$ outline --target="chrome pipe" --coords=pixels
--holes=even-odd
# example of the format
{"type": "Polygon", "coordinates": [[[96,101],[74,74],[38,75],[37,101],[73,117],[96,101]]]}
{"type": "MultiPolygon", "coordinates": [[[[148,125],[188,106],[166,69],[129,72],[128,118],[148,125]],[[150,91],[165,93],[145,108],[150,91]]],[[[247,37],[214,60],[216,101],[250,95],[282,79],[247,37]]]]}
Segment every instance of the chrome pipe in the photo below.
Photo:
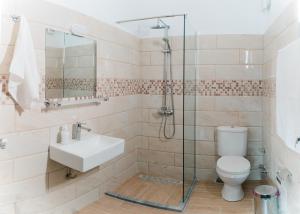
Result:
{"type": "Polygon", "coordinates": [[[150,17],[142,18],[134,19],[122,20],[115,22],[118,24],[120,24],[130,22],[140,21],[147,20],[156,19],[165,18],[169,18],[181,16],[185,16],[188,14],[176,14],[174,15],[170,15],[158,16],[150,17]]]}

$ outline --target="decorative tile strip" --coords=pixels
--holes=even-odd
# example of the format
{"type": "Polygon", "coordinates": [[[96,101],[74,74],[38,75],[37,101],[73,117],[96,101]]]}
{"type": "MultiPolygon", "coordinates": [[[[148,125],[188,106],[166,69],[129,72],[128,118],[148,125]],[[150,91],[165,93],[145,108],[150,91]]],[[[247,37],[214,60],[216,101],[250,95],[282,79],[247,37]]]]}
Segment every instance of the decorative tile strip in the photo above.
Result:
{"type": "Polygon", "coordinates": [[[271,79],[267,79],[263,80],[263,96],[266,97],[275,97],[276,93],[276,82],[275,78],[269,78],[271,79]]]}
{"type": "Polygon", "coordinates": [[[74,90],[79,90],[84,91],[88,90],[89,91],[93,91],[95,87],[95,83],[96,84],[94,79],[88,79],[70,78],[64,79],[64,80],[60,78],[49,78],[47,79],[46,80],[46,88],[49,89],[62,89],[62,88],[74,90]]]}
{"type": "Polygon", "coordinates": [[[76,90],[85,91],[94,91],[96,86],[96,81],[93,79],[88,79],[70,78],[66,78],[68,79],[64,79],[63,84],[64,89],[76,90]]]}
{"type": "Polygon", "coordinates": [[[46,81],[46,88],[49,89],[62,89],[63,87],[63,79],[61,78],[47,78],[46,81]]]}
{"type": "MultiPolygon", "coordinates": [[[[170,81],[154,80],[144,80],[141,87],[142,89],[142,94],[151,95],[162,95],[164,91],[164,84],[170,85],[171,83],[173,86],[173,93],[176,95],[184,95],[182,94],[189,95],[196,94],[200,96],[263,96],[263,82],[260,80],[200,80],[195,82],[191,80],[185,81],[184,85],[182,80],[176,80],[169,82],[170,81]]],[[[170,93],[170,91],[167,92],[170,93]]]]}
{"type": "Polygon", "coordinates": [[[100,96],[106,96],[110,97],[123,96],[139,94],[141,94],[141,80],[131,79],[120,79],[106,78],[104,79],[98,79],[97,84],[97,95],[100,96]]]}
{"type": "MultiPolygon", "coordinates": [[[[160,80],[148,80],[128,79],[106,78],[98,78],[96,86],[97,96],[105,96],[112,97],[134,95],[138,94],[149,95],[162,95],[164,92],[165,84],[173,86],[173,93],[176,95],[191,95],[196,94],[200,96],[272,96],[275,91],[275,87],[274,80],[200,80],[196,81],[188,80],[184,84],[183,80],[166,81],[160,80]]],[[[78,80],[70,79],[64,83],[71,89],[78,89],[78,87],[82,90],[91,90],[95,84],[93,80],[78,80]]],[[[61,79],[50,79],[46,81],[46,88],[52,89],[63,88],[63,83],[61,79]]],[[[0,75],[0,81],[3,82],[3,90],[7,92],[8,75],[0,75]]],[[[168,93],[170,93],[170,89],[168,89],[168,93]]],[[[45,82],[44,78],[42,82],[45,82]]],[[[41,90],[44,91],[43,87],[41,90]]]]}
{"type": "Polygon", "coordinates": [[[150,95],[163,95],[165,91],[165,88],[167,88],[167,93],[171,93],[170,85],[171,86],[173,86],[173,94],[178,95],[182,95],[183,93],[183,81],[181,80],[166,81],[162,80],[142,80],[141,83],[141,94],[150,95]],[[166,85],[167,87],[164,86],[166,85]]]}
{"type": "Polygon", "coordinates": [[[196,87],[197,95],[202,96],[262,96],[263,94],[263,81],[259,80],[199,80],[201,81],[197,81],[196,87]]]}

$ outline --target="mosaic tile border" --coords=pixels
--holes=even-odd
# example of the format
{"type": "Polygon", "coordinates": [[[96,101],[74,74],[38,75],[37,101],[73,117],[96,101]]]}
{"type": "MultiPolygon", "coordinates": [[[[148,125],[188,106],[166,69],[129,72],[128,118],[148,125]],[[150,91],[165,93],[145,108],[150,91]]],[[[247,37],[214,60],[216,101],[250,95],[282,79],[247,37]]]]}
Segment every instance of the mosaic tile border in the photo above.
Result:
{"type": "Polygon", "coordinates": [[[183,87],[183,80],[177,80],[170,82],[165,82],[161,80],[144,80],[141,87],[142,94],[151,95],[162,95],[164,91],[164,84],[172,84],[174,88],[174,94],[177,95],[191,95],[196,93],[199,96],[263,96],[263,81],[259,80],[201,80],[195,81],[189,80],[185,82],[185,86],[183,87]],[[182,89],[185,87],[185,90],[182,89]]]}
{"type": "Polygon", "coordinates": [[[263,80],[263,96],[266,97],[275,97],[276,95],[276,79],[274,78],[269,78],[271,79],[267,79],[263,80]]]}
{"type": "Polygon", "coordinates": [[[48,78],[50,79],[46,79],[46,88],[49,89],[62,89],[63,87],[66,89],[74,90],[89,91],[93,91],[96,85],[96,81],[95,83],[94,79],[84,79],[72,78],[68,78],[64,80],[60,78],[48,78]]]}
{"type": "MultiPolygon", "coordinates": [[[[162,95],[164,92],[164,84],[172,84],[174,89],[173,93],[176,95],[183,95],[184,92],[187,95],[196,94],[199,96],[273,96],[275,93],[275,81],[273,80],[210,80],[186,81],[185,90],[183,90],[183,81],[181,80],[168,81],[158,80],[147,80],[129,79],[107,78],[98,79],[96,86],[97,92],[97,96],[103,96],[114,97],[140,94],[147,95],[162,95]]],[[[91,89],[90,86],[94,84],[94,81],[69,81],[70,85],[73,89],[77,85],[83,85],[82,90],[91,89]]],[[[7,92],[8,75],[0,75],[0,81],[3,85],[2,91],[7,92]]],[[[54,79],[47,83],[50,88],[61,87],[62,85],[62,80],[54,79]]],[[[45,89],[41,89],[43,93],[45,89]]]]}
{"type": "Polygon", "coordinates": [[[197,93],[197,95],[204,96],[263,96],[263,81],[261,80],[199,80],[201,81],[197,81],[196,89],[197,93]]]}

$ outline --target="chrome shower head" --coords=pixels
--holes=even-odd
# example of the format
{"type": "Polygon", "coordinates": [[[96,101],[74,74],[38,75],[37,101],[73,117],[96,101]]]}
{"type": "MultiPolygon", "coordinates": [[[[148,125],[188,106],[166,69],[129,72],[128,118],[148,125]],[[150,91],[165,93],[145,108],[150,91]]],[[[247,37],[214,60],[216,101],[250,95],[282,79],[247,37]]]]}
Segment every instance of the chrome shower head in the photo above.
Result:
{"type": "Polygon", "coordinates": [[[168,29],[171,27],[169,26],[164,22],[160,19],[157,19],[157,24],[156,25],[151,27],[151,29],[168,29]]]}

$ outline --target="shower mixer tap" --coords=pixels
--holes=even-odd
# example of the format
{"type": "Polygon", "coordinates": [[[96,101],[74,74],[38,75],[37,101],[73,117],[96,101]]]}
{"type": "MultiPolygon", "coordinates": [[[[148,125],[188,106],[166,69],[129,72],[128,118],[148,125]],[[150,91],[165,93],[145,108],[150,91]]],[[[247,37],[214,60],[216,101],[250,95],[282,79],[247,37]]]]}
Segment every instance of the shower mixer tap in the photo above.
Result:
{"type": "Polygon", "coordinates": [[[174,114],[174,113],[173,109],[168,108],[170,107],[165,106],[163,108],[162,106],[159,112],[160,115],[165,116],[170,116],[174,114]]]}

